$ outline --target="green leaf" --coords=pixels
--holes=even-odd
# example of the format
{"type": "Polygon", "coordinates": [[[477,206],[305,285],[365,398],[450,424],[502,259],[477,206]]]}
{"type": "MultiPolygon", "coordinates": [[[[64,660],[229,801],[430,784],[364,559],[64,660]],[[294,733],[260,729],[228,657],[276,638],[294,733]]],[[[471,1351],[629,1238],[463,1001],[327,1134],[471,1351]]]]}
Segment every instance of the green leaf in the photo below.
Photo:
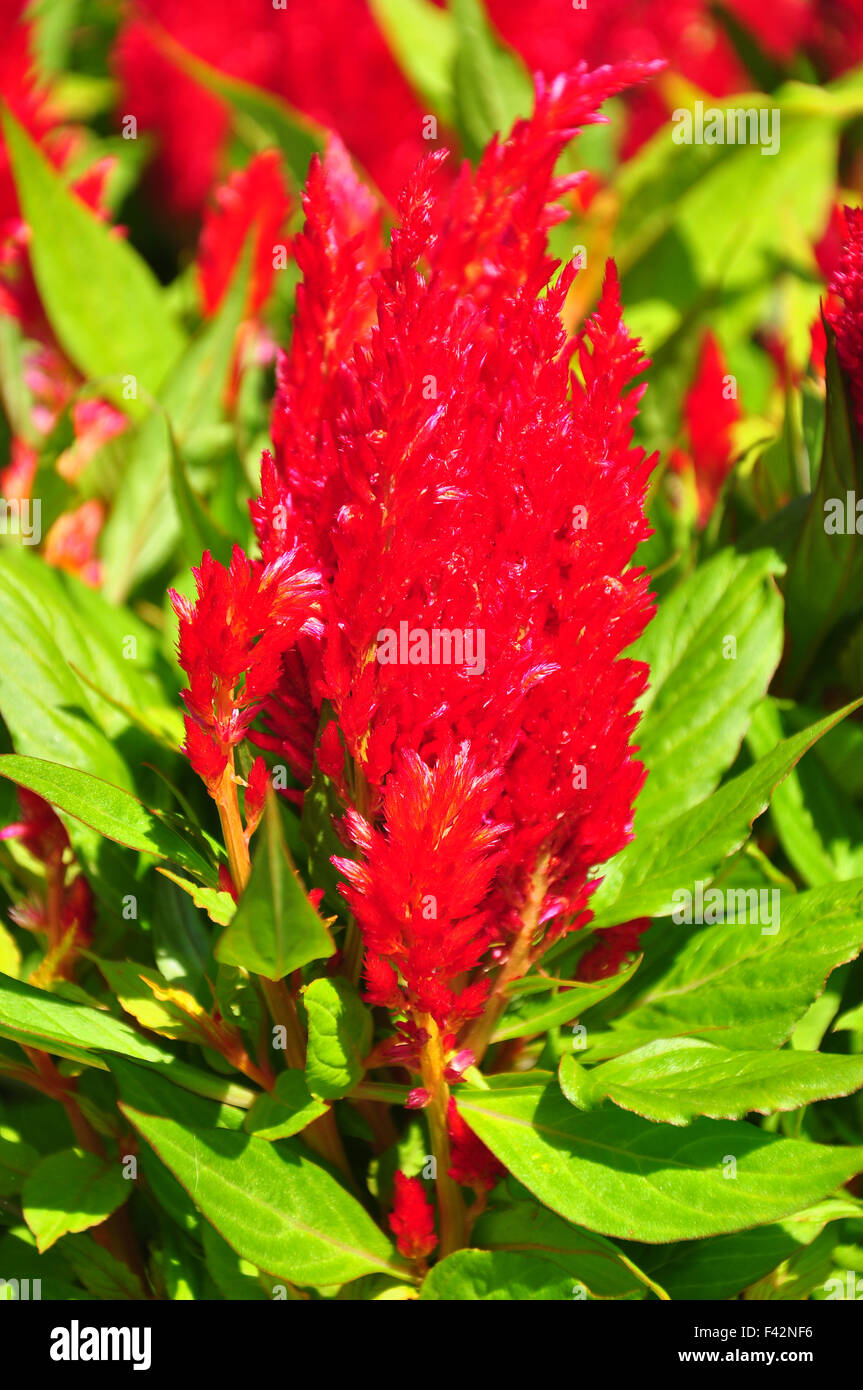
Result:
{"type": "Polygon", "coordinates": [[[863,1167],[863,1148],[833,1148],[770,1136],[743,1122],[699,1120],[686,1129],[652,1124],[617,1109],[583,1115],[571,1108],[555,1082],[545,1087],[518,1086],[511,1090],[459,1089],[459,1110],[466,1122],[509,1170],[538,1199],[567,1220],[609,1236],[653,1243],[708,1236],[777,1220],[829,1194],[863,1167]]]}
{"type": "Polygon", "coordinates": [[[453,126],[455,119],[455,102],[452,73],[457,51],[458,38],[452,16],[428,0],[370,0],[373,15],[398,65],[421,100],[449,126],[453,126]]]}
{"type": "Polygon", "coordinates": [[[225,1299],[232,1301],[264,1301],[267,1296],[259,1278],[256,1267],[236,1253],[209,1223],[203,1222],[201,1233],[207,1269],[214,1282],[225,1299]]]}
{"type": "Polygon", "coordinates": [[[188,447],[223,419],[225,390],[234,360],[237,331],[242,320],[246,299],[248,264],[245,255],[239,261],[229,289],[215,317],[199,331],[163,385],[156,403],[139,429],[108,520],[99,541],[104,570],[103,593],[113,603],[121,603],[137,584],[168,562],[181,537],[181,525],[172,484],[172,449],[185,453],[188,447]]]}
{"type": "Polygon", "coordinates": [[[424,1281],[420,1296],[422,1301],[533,1301],[571,1301],[573,1281],[559,1266],[535,1256],[505,1251],[459,1250],[437,1263],[424,1281]]]}
{"type": "Polygon", "coordinates": [[[195,907],[202,909],[212,921],[221,926],[227,925],[233,918],[236,912],[236,904],[231,894],[226,891],[203,887],[179,876],[159,866],[157,872],[163,877],[168,879],[190,897],[195,907]]]}
{"type": "Polygon", "coordinates": [[[186,556],[190,563],[197,566],[204,552],[209,551],[218,562],[227,567],[230,562],[233,545],[231,539],[210,515],[204,503],[195,493],[189,481],[185,464],[177,445],[170,422],[166,421],[169,443],[171,485],[181,527],[181,533],[186,556]]]}
{"type": "Polygon", "coordinates": [[[785,670],[788,688],[794,690],[808,672],[824,638],[840,618],[863,602],[863,565],[856,529],[849,530],[844,516],[847,492],[863,496],[863,463],[838,359],[833,330],[826,324],[827,346],[826,366],[827,380],[826,426],[820,470],[802,532],[788,570],[786,585],[789,637],[789,653],[785,670]],[[828,502],[837,499],[842,511],[842,531],[828,533],[828,502]]]}
{"type": "Polygon", "coordinates": [[[843,1197],[826,1201],[777,1223],[734,1234],[639,1251],[651,1275],[660,1280],[673,1300],[723,1300],[732,1298],[815,1238],[827,1221],[840,1219],[854,1213],[851,1204],[843,1197]]]}
{"type": "Polygon", "coordinates": [[[773,550],[760,550],[746,556],[726,548],[694,571],[661,601],[654,619],[628,655],[650,665],[650,683],[641,704],[642,716],[637,733],[640,759],[650,772],[637,804],[635,832],[654,831],[712,793],[722,773],[733,763],[756,704],[763,699],[782,652],[783,634],[782,601],[771,577],[784,567],[773,550]],[[725,641],[732,636],[736,643],[735,658],[728,659],[725,641]]]}
{"type": "Polygon", "coordinates": [[[122,378],[134,376],[140,389],[155,394],[184,344],[183,334],[169,312],[165,295],[148,266],[124,238],[115,235],[71,192],[8,110],[2,112],[2,124],[24,219],[30,228],[29,254],[40,296],[61,346],[86,377],[105,378],[102,389],[132,414],[141,414],[142,404],[124,397],[122,378]]]}
{"type": "Polygon", "coordinates": [[[643,1299],[649,1290],[666,1299],[665,1291],[658,1286],[610,1241],[592,1232],[572,1226],[545,1208],[528,1201],[520,1201],[512,1205],[492,1207],[481,1215],[472,1231],[472,1240],[481,1247],[527,1253],[542,1251],[543,1257],[562,1267],[574,1282],[594,1298],[643,1299]]]}
{"type": "MultiPolygon", "coordinates": [[[[740,922],[688,927],[659,923],[642,942],[647,962],[652,960],[650,935],[677,944],[671,933],[680,933],[682,938],[669,959],[663,954],[656,964],[642,971],[623,1012],[611,1027],[622,1029],[616,1052],[657,1038],[688,1034],[737,1050],[780,1047],[818,994],[831,970],[855,958],[863,947],[863,879],[852,883],[820,888],[798,894],[782,895],[779,931],[768,935],[756,924],[740,922]]],[[[614,1036],[606,1040],[614,1048],[614,1036]]]]}
{"type": "Polygon", "coordinates": [[[103,1065],[91,1058],[90,1052],[116,1053],[156,1065],[168,1065],[174,1061],[170,1052],[144,1038],[129,1025],[106,1012],[64,999],[0,974],[0,1035],[19,1043],[92,1065],[103,1065]]]}
{"type": "Polygon", "coordinates": [[[123,789],[79,770],[39,759],[7,754],[0,756],[0,775],[35,792],[56,807],[81,821],[112,841],[155,858],[170,860],[211,883],[215,882],[215,871],[190,843],[156,812],[152,811],[123,789]]]}
{"type": "Polygon", "coordinates": [[[547,980],[546,986],[552,986],[549,996],[538,999],[532,996],[525,999],[519,998],[508,1007],[501,1023],[495,1031],[491,1041],[499,1042],[545,1031],[578,1018],[594,1005],[609,997],[631,979],[640,963],[639,959],[614,976],[591,984],[576,982],[563,989],[554,988],[554,980],[547,980]]]}
{"type": "Polygon", "coordinates": [[[363,1062],[371,1047],[373,1029],[372,1016],[362,1003],[356,990],[346,979],[335,978],[318,978],[303,989],[303,999],[308,1015],[308,1048],[305,1076],[310,1092],[325,1099],[335,1099],[344,1095],[359,1081],[364,1073],[363,1062]]]}
{"type": "Polygon", "coordinates": [[[559,1078],[564,1096],[580,1110],[592,1110],[608,1097],[616,1105],[650,1120],[684,1126],[698,1115],[721,1119],[738,1119],[753,1111],[764,1114],[793,1109],[827,1098],[848,1095],[863,1086],[863,1058],[795,1051],[735,1052],[692,1038],[657,1041],[588,1071],[567,1054],[561,1058],[559,1078]]]}
{"type": "Polygon", "coordinates": [[[450,0],[450,7],[455,23],[457,42],[455,50],[454,82],[457,124],[464,148],[476,160],[494,134],[507,134],[517,119],[532,114],[534,94],[529,74],[518,54],[504,44],[490,23],[482,0],[450,0]]]}
{"type": "Polygon", "coordinates": [[[311,903],[294,866],[283,833],[279,809],[274,792],[269,791],[262,824],[258,831],[250,881],[240,900],[235,916],[220,937],[215,948],[215,958],[223,964],[234,965],[276,981],[313,960],[331,956],[336,949],[327,927],[311,903]]]}
{"type": "Polygon", "coordinates": [[[377,1270],[404,1277],[390,1244],[356,1200],[328,1172],[310,1159],[299,1141],[287,1139],[274,1144],[247,1135],[220,1130],[196,1129],[140,1112],[122,1104],[123,1112],[189,1194],[197,1207],[235,1251],[258,1268],[295,1283],[322,1286],[346,1282],[377,1270]]]}
{"type": "Polygon", "coordinates": [[[24,1142],[16,1132],[3,1126],[0,1130],[0,1197],[8,1196],[18,1191],[26,1177],[35,1166],[39,1159],[39,1153],[29,1144],[24,1142]]]}
{"type": "Polygon", "coordinates": [[[274,1093],[261,1094],[246,1115],[242,1127],[249,1133],[270,1141],[288,1137],[302,1131],[307,1125],[327,1112],[328,1107],[325,1102],[312,1096],[303,1073],[297,1070],[286,1070],[277,1077],[274,1093]]]}
{"type": "Polygon", "coordinates": [[[723,861],[744,843],[754,820],[766,809],[773,792],[809,748],[860,704],[859,700],[784,741],[753,766],[720,787],[712,797],[664,824],[657,832],[644,832],[605,866],[603,880],[592,901],[595,914],[593,927],[604,927],[641,916],[669,916],[675,908],[674,894],[691,883],[711,881],[723,861]]]}
{"type": "Polygon", "coordinates": [[[101,1301],[143,1301],[147,1296],[139,1278],[128,1266],[102,1247],[90,1236],[79,1234],[69,1234],[63,1241],[62,1252],[78,1277],[93,1297],[101,1301]]]}
{"type": "MultiPolygon", "coordinates": [[[[791,864],[809,885],[816,886],[863,875],[863,817],[842,782],[836,780],[817,758],[803,761],[776,790],[771,801],[770,817],[791,864]]],[[[747,742],[755,757],[765,756],[786,734],[787,717],[777,701],[765,700],[755,713],[747,735],[747,742]]]]}
{"type": "Polygon", "coordinates": [[[22,1190],[22,1210],[28,1226],[35,1236],[40,1253],[44,1252],[68,1232],[81,1232],[106,1220],[130,1196],[131,1184],[123,1177],[120,1162],[108,1163],[89,1153],[69,1149],[52,1154],[40,1162],[27,1179],[22,1190]]]}

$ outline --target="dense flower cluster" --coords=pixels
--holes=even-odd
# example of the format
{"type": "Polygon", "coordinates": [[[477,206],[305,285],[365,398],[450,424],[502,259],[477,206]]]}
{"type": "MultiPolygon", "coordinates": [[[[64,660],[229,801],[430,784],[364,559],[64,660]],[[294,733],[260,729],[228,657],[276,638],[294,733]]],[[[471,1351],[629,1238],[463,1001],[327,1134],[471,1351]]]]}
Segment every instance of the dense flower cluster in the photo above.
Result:
{"type": "Polygon", "coordinates": [[[264,721],[251,737],[283,758],[306,785],[316,757],[345,802],[343,833],[357,856],[337,859],[348,901],[364,936],[367,998],[391,1009],[401,1031],[401,1058],[421,1071],[427,1100],[448,1075],[460,1027],[484,1009],[495,961],[517,975],[558,935],[588,922],[593,871],[631,838],[632,807],[644,775],[629,746],[646,669],[621,656],[651,616],[647,575],[629,567],[636,546],[648,533],[642,504],[652,462],[632,445],[632,422],[642,388],[631,384],[646,364],[623,326],[617,278],[610,264],[599,307],[575,343],[565,336],[560,313],[576,268],[557,274],[546,244],[561,193],[578,180],[554,178],[560,150],[607,96],[646,74],[630,64],[538,83],[535,113],[441,194],[434,192],[439,158],[432,156],[408,183],[388,251],[380,239],[379,216],[336,143],[311,172],[296,257],[304,273],[291,352],[280,363],[273,457],[265,459],[261,498],[252,508],[264,561],[252,565],[236,550],[229,572],[205,555],[195,604],[173,596],[180,618],[180,661],[189,675],[186,751],[217,801],[233,774],[233,750],[263,705],[264,721]],[[411,651],[384,661],[379,642],[388,633],[411,639],[411,651]],[[436,632],[450,643],[437,660],[429,643],[436,632]]]}

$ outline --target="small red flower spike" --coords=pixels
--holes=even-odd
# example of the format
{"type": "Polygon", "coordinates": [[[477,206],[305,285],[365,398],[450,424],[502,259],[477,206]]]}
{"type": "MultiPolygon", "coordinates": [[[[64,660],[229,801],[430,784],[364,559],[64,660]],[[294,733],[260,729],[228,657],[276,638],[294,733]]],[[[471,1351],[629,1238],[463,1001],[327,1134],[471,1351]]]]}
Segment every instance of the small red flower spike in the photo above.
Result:
{"type": "Polygon", "coordinates": [[[408,1259],[424,1261],[436,1247],[437,1241],[434,1226],[434,1208],[426,1197],[422,1182],[418,1177],[408,1177],[398,1170],[395,1174],[394,1208],[389,1218],[389,1226],[396,1237],[398,1252],[408,1259]]]}
{"type": "Polygon", "coordinates": [[[674,454],[671,465],[679,472],[691,467],[694,473],[698,507],[698,526],[704,527],[712,514],[724,483],[733,465],[733,428],[741,414],[733,378],[729,376],[727,365],[719,345],[713,334],[708,331],[702,341],[694,380],[686,396],[683,412],[689,444],[689,454],[674,454]]]}
{"type": "Polygon", "coordinates": [[[250,232],[255,231],[245,316],[252,318],[261,310],[271,291],[277,269],[278,247],[288,248],[283,234],[290,207],[279,151],[267,150],[255,156],[246,168],[235,172],[216,192],[215,203],[205,214],[198,252],[198,272],[204,312],[209,316],[215,313],[224,298],[250,232]]]}
{"type": "Polygon", "coordinates": [[[258,762],[253,769],[246,830],[241,825],[234,769],[234,747],[246,737],[265,697],[278,682],[282,659],[302,631],[315,629],[319,578],[314,571],[301,568],[295,553],[285,553],[269,566],[249,561],[240,548],[235,546],[229,568],[223,567],[206,551],[195,574],[197,598],[194,602],[170,590],[172,602],[179,619],[178,659],[190,682],[182,694],[188,712],[185,718],[187,756],[218,806],[235,887],[242,892],[249,875],[248,840],[262,812],[264,772],[258,762]]]}
{"type": "Polygon", "coordinates": [[[448,1174],[459,1184],[473,1189],[478,1194],[490,1191],[505,1174],[506,1170],[488,1148],[469,1128],[459,1114],[455,1099],[451,1097],[449,1103],[447,1117],[451,1149],[451,1164],[448,1174]]]}
{"type": "Polygon", "coordinates": [[[835,331],[838,358],[849,387],[852,404],[859,431],[863,434],[863,210],[845,207],[845,235],[838,260],[830,280],[829,289],[837,307],[828,307],[828,317],[835,331]]]}

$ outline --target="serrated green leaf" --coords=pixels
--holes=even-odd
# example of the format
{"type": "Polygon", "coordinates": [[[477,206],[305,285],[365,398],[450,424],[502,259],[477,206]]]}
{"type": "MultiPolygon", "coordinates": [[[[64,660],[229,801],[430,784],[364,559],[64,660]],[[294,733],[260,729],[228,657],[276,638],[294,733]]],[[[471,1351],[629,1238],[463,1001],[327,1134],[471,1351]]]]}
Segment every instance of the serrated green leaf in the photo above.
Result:
{"type": "Polygon", "coordinates": [[[124,238],[115,236],[82,201],[65,188],[60,177],[8,110],[2,112],[2,123],[23,215],[30,229],[29,255],[41,299],[62,348],[87,377],[104,378],[103,390],[133,415],[142,413],[143,402],[124,398],[123,378],[134,377],[142,390],[155,394],[184,345],[184,336],[170,313],[165,296],[151,270],[124,238]]]}
{"type": "Polygon", "coordinates": [[[390,1244],[356,1200],[323,1168],[313,1162],[298,1141],[287,1139],[274,1144],[244,1134],[191,1128],[122,1106],[129,1120],[188,1192],[197,1207],[238,1254],[269,1274],[301,1284],[320,1286],[340,1284],[376,1270],[404,1277],[390,1244]]]}
{"type": "Polygon", "coordinates": [[[89,1153],[69,1149],[52,1154],[42,1160],[30,1174],[22,1187],[22,1209],[26,1223],[35,1236],[41,1254],[67,1233],[83,1231],[106,1220],[130,1195],[131,1183],[124,1179],[120,1162],[107,1162],[89,1153]]]}
{"type": "Polygon", "coordinates": [[[237,966],[275,981],[313,960],[332,956],[335,946],[326,925],[311,903],[291,859],[282,829],[279,809],[274,793],[269,790],[262,823],[258,831],[250,881],[240,900],[236,913],[216,944],[214,957],[222,963],[237,966]]]}
{"type": "Polygon", "coordinates": [[[777,1220],[829,1194],[863,1167],[863,1148],[833,1148],[770,1136],[743,1122],[699,1120],[685,1130],[651,1123],[616,1109],[583,1115],[571,1108],[555,1082],[545,1087],[519,1086],[512,1090],[460,1088],[458,1109],[469,1126],[521,1183],[546,1205],[568,1220],[608,1236],[653,1243],[708,1236],[777,1220]]]}
{"type": "Polygon", "coordinates": [[[692,1038],[657,1041],[594,1068],[586,1069],[566,1054],[560,1060],[559,1081],[565,1097],[580,1110],[592,1110],[607,1098],[621,1108],[657,1122],[684,1125],[699,1115],[719,1119],[738,1119],[753,1111],[764,1114],[793,1109],[827,1098],[850,1094],[863,1086],[863,1058],[793,1051],[735,1052],[692,1038]]]}
{"type": "Polygon", "coordinates": [[[309,1033],[305,1076],[310,1092],[325,1099],[335,1099],[344,1095],[359,1081],[364,1072],[363,1062],[371,1047],[373,1028],[371,1012],[363,1005],[355,988],[346,979],[321,977],[303,989],[303,1000],[308,1015],[309,1033]]]}

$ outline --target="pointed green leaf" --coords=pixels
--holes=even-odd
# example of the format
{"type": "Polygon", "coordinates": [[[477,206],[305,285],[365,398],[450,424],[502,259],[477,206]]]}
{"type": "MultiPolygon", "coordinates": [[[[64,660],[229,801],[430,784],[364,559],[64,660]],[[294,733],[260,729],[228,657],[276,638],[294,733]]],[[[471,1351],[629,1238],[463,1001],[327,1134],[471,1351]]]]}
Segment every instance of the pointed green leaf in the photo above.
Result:
{"type": "Polygon", "coordinates": [[[274,793],[269,791],[262,824],[257,833],[251,878],[233,918],[214,947],[216,959],[225,964],[237,966],[275,981],[313,960],[328,957],[334,953],[335,947],[326,925],[313,906],[292,862],[282,829],[279,808],[274,793]]]}
{"type": "Polygon", "coordinates": [[[853,528],[849,530],[846,513],[847,494],[863,496],[863,450],[859,445],[837,355],[834,332],[828,323],[826,367],[827,379],[826,425],[820,470],[800,539],[789,566],[786,584],[789,642],[786,678],[789,689],[794,689],[808,672],[823,640],[844,613],[857,609],[863,601],[863,561],[856,529],[857,519],[852,507],[853,528]],[[830,503],[838,503],[841,529],[826,529],[835,525],[830,503]]]}
{"type": "Polygon", "coordinates": [[[722,785],[712,797],[669,821],[656,832],[645,831],[604,867],[604,879],[592,901],[595,927],[609,926],[641,916],[669,916],[675,907],[674,894],[698,880],[710,882],[725,859],[746,841],[753,822],[766,808],[773,792],[808,749],[861,704],[859,700],[782,742],[775,749],[744,772],[722,785]]]}
{"type": "Polygon", "coordinates": [[[241,1133],[192,1128],[121,1105],[129,1120],[187,1191],[197,1207],[237,1253],[271,1275],[302,1284],[318,1286],[340,1284],[375,1271],[404,1276],[390,1243],[359,1204],[331,1174],[312,1160],[299,1142],[287,1139],[274,1144],[241,1133]]]}
{"type": "Polygon", "coordinates": [[[133,1185],[124,1178],[120,1161],[108,1162],[88,1153],[70,1148],[53,1154],[39,1162],[22,1187],[22,1210],[28,1226],[35,1236],[40,1253],[45,1252],[56,1241],[69,1232],[81,1232],[106,1220],[130,1195],[133,1185]]]}
{"type": "Polygon", "coordinates": [[[102,389],[133,415],[143,411],[142,391],[155,393],[184,346],[184,336],[169,311],[166,298],[153,273],[125,239],[117,236],[69,190],[22,127],[6,109],[1,120],[23,214],[31,232],[29,254],[40,296],[61,346],[86,377],[105,378],[102,389]],[[123,377],[134,377],[138,386],[137,400],[124,397],[123,377]]]}
{"type": "Polygon", "coordinates": [[[652,1243],[714,1235],[780,1219],[829,1194],[863,1168],[863,1147],[833,1148],[771,1136],[744,1122],[698,1120],[686,1129],[653,1124],[615,1108],[581,1115],[568,1103],[555,1082],[545,1087],[520,1086],[487,1090],[459,1089],[459,1110],[466,1122],[509,1170],[537,1198],[566,1219],[608,1236],[652,1243]]]}
{"type": "Polygon", "coordinates": [[[631,979],[640,965],[640,957],[615,976],[593,983],[569,983],[566,988],[557,988],[551,978],[546,983],[546,988],[551,987],[547,997],[536,998],[532,992],[526,999],[520,995],[508,1008],[491,1041],[499,1042],[542,1032],[581,1017],[587,1010],[613,994],[631,979]]]}
{"type": "Polygon", "coordinates": [[[587,1070],[566,1054],[561,1059],[559,1076],[562,1092],[578,1109],[591,1110],[608,1098],[617,1106],[651,1120],[683,1126],[699,1115],[720,1119],[738,1119],[753,1111],[763,1114],[795,1109],[819,1100],[850,1094],[863,1086],[863,1058],[795,1051],[733,1052],[698,1039],[658,1040],[624,1056],[587,1070]]]}
{"type": "Polygon", "coordinates": [[[307,1125],[327,1112],[328,1106],[322,1101],[312,1096],[303,1073],[297,1070],[287,1070],[277,1077],[274,1093],[262,1093],[247,1113],[242,1125],[246,1132],[271,1141],[300,1133],[307,1125]]]}
{"type": "Polygon", "coordinates": [[[214,884],[216,875],[213,867],[168,822],[123,789],[77,769],[38,759],[8,754],[0,756],[0,775],[35,792],[56,807],[74,817],[114,842],[158,859],[168,859],[214,884]]]}
{"type": "MultiPolygon", "coordinates": [[[[654,1038],[690,1034],[736,1050],[780,1047],[822,989],[829,972],[857,956],[863,948],[863,880],[780,896],[779,931],[763,931],[758,923],[726,921],[720,925],[690,926],[659,922],[642,942],[646,960],[652,961],[651,938],[654,934],[676,949],[656,952],[657,962],[640,973],[611,1028],[622,1032],[616,1051],[628,1050],[654,1038]]],[[[613,1033],[606,1041],[614,1045],[613,1033]]]]}

